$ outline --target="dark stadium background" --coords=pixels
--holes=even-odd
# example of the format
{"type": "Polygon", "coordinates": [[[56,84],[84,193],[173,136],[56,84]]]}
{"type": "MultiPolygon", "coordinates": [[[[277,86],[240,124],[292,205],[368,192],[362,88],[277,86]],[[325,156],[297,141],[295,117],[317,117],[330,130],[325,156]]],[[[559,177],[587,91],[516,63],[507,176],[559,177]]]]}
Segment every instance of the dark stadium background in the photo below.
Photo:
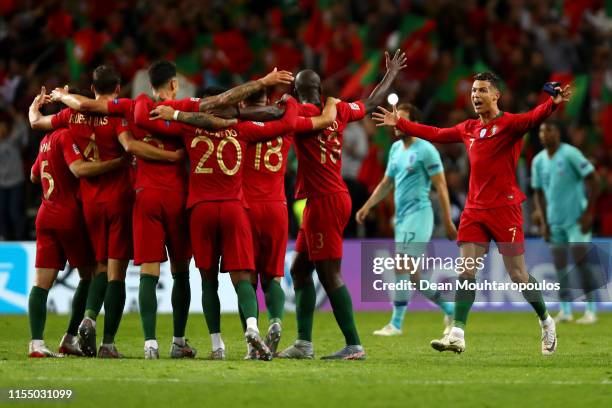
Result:
{"type": "MultiPolygon", "coordinates": [[[[109,0],[69,1],[52,0],[34,1],[2,0],[0,7],[0,239],[33,239],[33,220],[40,201],[40,187],[29,184],[28,177],[42,134],[27,127],[27,108],[42,84],[49,90],[67,84],[88,89],[90,71],[102,62],[116,65],[122,76],[122,94],[129,96],[148,90],[143,69],[161,57],[175,61],[185,80],[186,96],[196,96],[211,85],[230,87],[277,67],[295,72],[305,67],[317,70],[324,80],[324,93],[350,100],[366,96],[384,68],[380,59],[383,49],[401,47],[408,55],[408,65],[393,85],[402,102],[411,102],[423,110],[426,123],[446,127],[473,115],[468,99],[473,71],[491,69],[505,80],[501,106],[504,111],[523,111],[533,107],[541,96],[540,87],[550,79],[574,82],[574,100],[555,117],[563,124],[564,139],[579,148],[594,163],[601,176],[602,191],[595,221],[595,235],[612,237],[612,2],[603,0],[421,1],[398,0],[362,1],[297,0],[277,1],[113,1],[109,0]]],[[[354,212],[383,175],[390,138],[387,130],[377,130],[369,119],[349,125],[344,133],[343,174],[352,195],[354,212]]],[[[463,145],[439,146],[445,166],[454,216],[457,222],[465,199],[469,167],[463,145]]],[[[391,237],[392,196],[388,198],[364,230],[350,225],[345,234],[350,237],[391,237]]],[[[530,160],[541,148],[535,131],[527,135],[517,177],[529,197],[524,209],[531,213],[532,201],[528,188],[530,160]]],[[[295,158],[287,174],[287,191],[290,204],[295,172],[295,158]]],[[[292,214],[291,233],[295,237],[296,222],[292,214]]],[[[60,109],[59,105],[49,105],[46,113],[60,109]]],[[[529,224],[525,230],[532,234],[535,229],[529,224]]],[[[276,89],[276,96],[286,90],[276,89]]]]}

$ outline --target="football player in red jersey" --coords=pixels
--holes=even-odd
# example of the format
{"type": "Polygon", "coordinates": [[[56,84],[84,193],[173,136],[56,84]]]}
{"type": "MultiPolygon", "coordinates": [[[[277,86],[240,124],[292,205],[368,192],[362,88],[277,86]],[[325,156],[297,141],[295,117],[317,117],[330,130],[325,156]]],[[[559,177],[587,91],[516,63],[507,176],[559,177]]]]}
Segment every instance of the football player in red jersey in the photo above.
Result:
{"type": "MultiPolygon", "coordinates": [[[[96,265],[94,254],[85,226],[79,195],[79,183],[76,177],[93,177],[116,169],[124,163],[123,158],[92,162],[85,161],[81,153],[68,129],[59,129],[41,139],[38,156],[32,168],[30,177],[32,182],[42,184],[43,194],[42,201],[36,217],[36,271],[35,282],[30,292],[28,310],[31,332],[31,339],[28,352],[30,357],[56,357],[68,354],[83,356],[76,337],[79,323],[83,317],[87,293],[96,265]],[[46,307],[48,292],[56,278],[59,270],[64,269],[67,259],[71,266],[78,269],[80,280],[73,297],[70,321],[68,328],[60,343],[59,354],[52,352],[45,346],[43,339],[46,317],[46,307]]],[[[41,104],[44,99],[44,95],[38,95],[34,103],[41,104]]]]}
{"type": "MultiPolygon", "coordinates": [[[[242,186],[243,153],[247,147],[247,143],[271,139],[293,131],[296,123],[297,103],[291,97],[287,101],[287,109],[282,119],[265,123],[244,121],[217,132],[211,132],[185,125],[164,121],[150,120],[148,111],[135,114],[138,125],[157,132],[167,132],[172,135],[183,137],[192,165],[189,190],[188,206],[191,210],[190,220],[192,241],[196,263],[201,272],[203,289],[203,307],[213,342],[212,359],[224,359],[225,352],[223,343],[220,339],[219,302],[217,294],[219,257],[222,256],[221,270],[230,272],[238,296],[239,308],[246,320],[245,338],[258,353],[260,359],[267,360],[273,358],[270,350],[260,337],[257,325],[257,302],[251,282],[251,272],[255,269],[252,236],[245,204],[242,186]]],[[[312,128],[312,120],[302,118],[305,130],[312,128]]],[[[179,112],[173,111],[170,117],[178,118],[179,112]]],[[[156,116],[161,113],[156,109],[156,116]]]]}
{"type": "MultiPolygon", "coordinates": [[[[293,131],[271,140],[249,144],[246,149],[243,176],[243,189],[249,208],[248,212],[253,238],[255,261],[255,273],[250,277],[255,291],[258,285],[258,275],[263,289],[270,322],[265,344],[275,353],[281,336],[281,323],[284,310],[285,294],[279,283],[284,274],[284,261],[288,236],[288,217],[284,183],[284,178],[287,162],[287,157],[293,138],[293,131]]],[[[239,103],[237,111],[242,119],[246,117],[269,120],[282,117],[284,110],[277,105],[268,105],[268,94],[265,88],[239,103]]],[[[329,97],[321,116],[310,118],[312,129],[321,130],[331,125],[337,116],[335,106],[338,101],[329,97]]],[[[173,121],[174,111],[166,106],[159,106],[153,112],[157,117],[173,121]]],[[[177,120],[197,125],[201,114],[194,114],[184,117],[185,112],[180,112],[177,120]]],[[[257,359],[257,352],[247,343],[248,350],[245,359],[257,359]]],[[[246,322],[240,310],[241,323],[246,330],[246,322]]]]}
{"type": "MultiPolygon", "coordinates": [[[[467,120],[450,128],[438,128],[415,123],[400,117],[395,109],[391,112],[381,107],[372,117],[379,122],[376,126],[393,126],[406,133],[437,143],[454,143],[463,142],[467,150],[471,169],[467,201],[461,217],[457,240],[462,258],[474,261],[485,257],[491,239],[496,242],[508,273],[513,282],[531,285],[521,292],[534,309],[540,320],[542,339],[541,350],[543,355],[553,354],[558,346],[554,320],[550,317],[535,278],[528,274],[524,256],[523,218],[521,204],[526,199],[516,180],[516,169],[521,150],[523,137],[526,132],[540,125],[562,102],[570,100],[571,92],[568,86],[555,88],[550,98],[531,111],[519,114],[513,114],[501,111],[498,106],[500,95],[499,79],[493,72],[475,74],[471,94],[472,105],[479,118],[467,120]]],[[[431,341],[432,347],[439,351],[449,350],[461,354],[465,349],[464,331],[469,311],[475,299],[475,289],[469,285],[475,283],[476,267],[468,267],[459,276],[459,283],[455,296],[454,328],[441,339],[431,341]]]]}
{"type": "MultiPolygon", "coordinates": [[[[79,329],[82,350],[88,355],[96,355],[95,320],[103,302],[105,306],[105,317],[104,338],[100,349],[101,357],[115,358],[120,356],[114,344],[114,338],[119,326],[125,303],[125,275],[128,263],[133,251],[131,226],[133,194],[128,168],[123,168],[112,173],[89,179],[82,179],[80,185],[87,228],[93,245],[97,261],[101,265],[90,286],[85,317],[79,329]]],[[[55,115],[43,116],[33,104],[30,110],[30,122],[34,129],[50,129],[68,127],[74,131],[75,141],[88,161],[106,160],[122,156],[130,144],[137,145],[139,149],[162,159],[175,159],[176,152],[167,152],[145,143],[134,141],[126,119],[104,115],[83,114],[67,107],[55,115]]],[[[94,70],[92,89],[96,98],[107,102],[115,99],[119,89],[120,77],[114,69],[106,66],[101,66],[94,70]]]]}
{"type": "MultiPolygon", "coordinates": [[[[291,270],[296,297],[296,314],[298,326],[298,337],[293,345],[278,355],[283,358],[313,359],[314,355],[312,340],[312,326],[316,297],[312,274],[314,268],[328,296],[337,322],[345,338],[346,346],[337,352],[322,358],[327,359],[365,359],[365,352],[361,344],[354,320],[351,297],[341,277],[342,235],[350,216],[351,200],[341,174],[341,154],[343,131],[348,123],[362,119],[367,112],[371,112],[382,101],[400,70],[404,68],[406,59],[405,54],[398,49],[392,58],[385,52],[386,74],[367,99],[352,103],[340,102],[336,105],[337,117],[332,125],[321,132],[301,134],[296,134],[295,145],[298,162],[296,189],[296,199],[307,198],[302,227],[299,231],[295,249],[297,254],[292,265],[291,270]]],[[[296,76],[295,91],[301,104],[300,114],[312,117],[320,112],[321,84],[319,76],[311,70],[303,70],[296,76]]]]}

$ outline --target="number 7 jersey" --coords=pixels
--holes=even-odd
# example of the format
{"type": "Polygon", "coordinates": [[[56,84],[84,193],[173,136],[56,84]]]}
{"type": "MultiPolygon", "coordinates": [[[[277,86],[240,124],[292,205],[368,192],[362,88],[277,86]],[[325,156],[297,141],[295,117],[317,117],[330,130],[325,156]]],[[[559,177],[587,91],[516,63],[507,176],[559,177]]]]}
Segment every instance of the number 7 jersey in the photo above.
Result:
{"type": "MultiPolygon", "coordinates": [[[[332,125],[322,131],[299,133],[295,133],[295,147],[298,164],[295,199],[299,199],[316,197],[339,192],[348,192],[347,188],[341,176],[341,160],[343,136],[343,131],[348,123],[362,119],[366,113],[364,104],[360,101],[349,103],[340,101],[337,105],[337,116],[332,125]]],[[[320,108],[312,104],[301,104],[298,114],[305,117],[317,116],[322,112],[320,108]]]]}

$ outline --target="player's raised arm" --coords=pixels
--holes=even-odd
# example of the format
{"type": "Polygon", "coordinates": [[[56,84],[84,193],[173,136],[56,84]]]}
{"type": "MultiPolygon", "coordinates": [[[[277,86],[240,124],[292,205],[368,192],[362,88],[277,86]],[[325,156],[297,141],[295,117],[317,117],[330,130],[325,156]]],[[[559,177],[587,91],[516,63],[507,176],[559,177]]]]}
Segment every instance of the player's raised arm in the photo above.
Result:
{"type": "Polygon", "coordinates": [[[32,129],[37,130],[53,130],[52,121],[53,115],[43,115],[40,111],[41,107],[45,104],[51,101],[51,97],[46,94],[46,90],[43,85],[39,94],[37,94],[29,108],[28,118],[32,129]]]}
{"type": "Polygon", "coordinates": [[[544,87],[544,91],[552,95],[546,101],[530,111],[524,113],[512,115],[512,126],[517,132],[517,136],[522,137],[524,133],[535,127],[539,126],[542,122],[548,118],[561,103],[569,101],[572,94],[569,84],[562,88],[558,83],[547,83],[544,87]]]}
{"type": "Polygon", "coordinates": [[[157,106],[150,111],[150,120],[155,120],[160,119],[168,121],[178,121],[197,127],[205,129],[214,130],[225,128],[233,125],[237,123],[237,119],[224,119],[209,113],[201,112],[187,112],[175,110],[172,106],[164,104],[157,106]]]}
{"type": "Polygon", "coordinates": [[[377,108],[381,111],[372,113],[373,121],[378,122],[375,126],[387,126],[394,127],[407,134],[436,143],[454,143],[462,141],[462,134],[457,126],[449,128],[439,128],[425,125],[401,118],[394,104],[392,111],[387,110],[381,106],[377,108]]]}
{"type": "Polygon", "coordinates": [[[199,110],[203,112],[224,106],[233,105],[243,100],[254,93],[266,87],[284,84],[284,85],[291,84],[294,78],[290,71],[278,71],[275,67],[274,70],[262,78],[242,84],[218,95],[211,96],[201,99],[199,110]]]}
{"type": "Polygon", "coordinates": [[[118,135],[118,139],[126,152],[132,154],[141,159],[159,161],[163,161],[173,163],[179,162],[183,160],[185,156],[185,153],[183,149],[172,151],[162,149],[145,142],[135,139],[130,131],[125,131],[118,135]]]}
{"type": "Polygon", "coordinates": [[[103,114],[109,113],[108,106],[108,101],[105,99],[94,99],[74,93],[70,93],[67,87],[55,88],[51,93],[51,101],[56,102],[60,102],[73,109],[82,112],[104,113],[103,114]]]}
{"type": "Polygon", "coordinates": [[[380,83],[376,86],[368,98],[362,100],[365,107],[366,113],[371,113],[375,110],[377,106],[381,105],[389,91],[391,85],[400,71],[406,66],[406,57],[404,52],[398,49],[391,60],[388,53],[385,50],[386,71],[384,76],[380,83]]]}

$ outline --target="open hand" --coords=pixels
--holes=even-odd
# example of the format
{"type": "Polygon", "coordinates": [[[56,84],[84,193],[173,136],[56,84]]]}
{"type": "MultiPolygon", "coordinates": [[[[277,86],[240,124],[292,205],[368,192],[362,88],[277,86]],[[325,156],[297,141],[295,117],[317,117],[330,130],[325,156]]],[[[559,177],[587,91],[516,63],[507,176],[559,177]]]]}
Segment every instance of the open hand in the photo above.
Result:
{"type": "Polygon", "coordinates": [[[293,83],[294,78],[292,73],[288,71],[278,71],[276,67],[272,71],[262,78],[260,80],[264,86],[268,87],[283,84],[285,85],[293,83]]]}
{"type": "Polygon", "coordinates": [[[385,50],[385,59],[386,67],[387,71],[394,71],[398,72],[407,66],[406,64],[407,60],[404,52],[399,49],[397,49],[392,59],[390,59],[389,53],[385,50]]]}
{"type": "Polygon", "coordinates": [[[46,94],[46,87],[42,86],[39,94],[37,94],[32,103],[32,107],[33,106],[38,110],[45,104],[51,102],[51,98],[50,96],[46,94]]]}
{"type": "Polygon", "coordinates": [[[379,127],[382,126],[388,126],[395,127],[400,117],[395,104],[394,104],[391,112],[382,107],[378,105],[379,112],[374,112],[372,115],[372,119],[376,122],[379,122],[375,125],[379,127]]]}
{"type": "Polygon", "coordinates": [[[571,99],[572,91],[570,85],[567,85],[562,88],[561,87],[557,87],[554,89],[560,92],[554,97],[553,96],[553,101],[555,104],[559,104],[563,102],[567,102],[571,99]]]}

